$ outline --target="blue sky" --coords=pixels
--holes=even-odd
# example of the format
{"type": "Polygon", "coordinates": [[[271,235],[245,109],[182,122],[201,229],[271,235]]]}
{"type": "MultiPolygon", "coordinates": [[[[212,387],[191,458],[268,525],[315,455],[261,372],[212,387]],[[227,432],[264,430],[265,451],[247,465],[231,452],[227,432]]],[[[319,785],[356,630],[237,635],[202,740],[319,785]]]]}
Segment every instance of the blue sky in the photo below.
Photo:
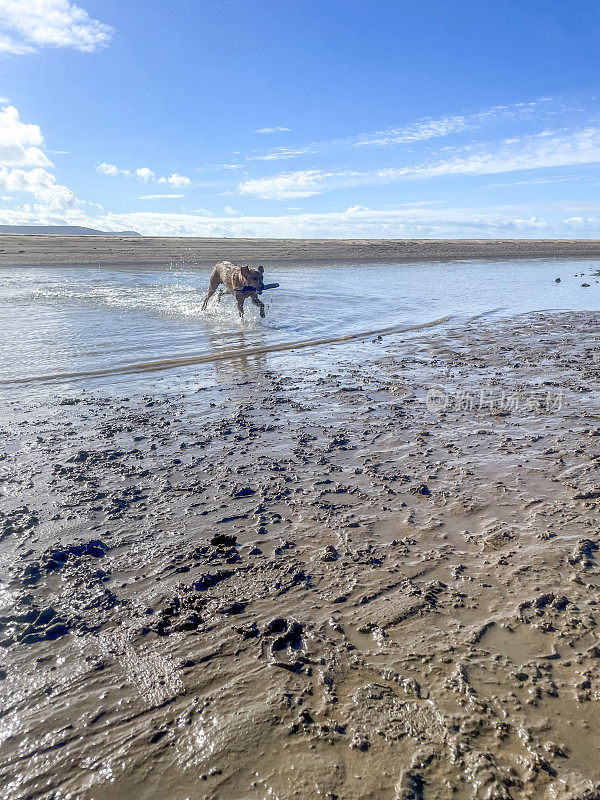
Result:
{"type": "Polygon", "coordinates": [[[472,2],[440,0],[355,2],[351,0],[253,0],[170,0],[80,0],[0,0],[0,223],[76,224],[165,235],[353,237],[597,237],[600,233],[600,111],[599,107],[600,3],[547,0],[472,2]]]}

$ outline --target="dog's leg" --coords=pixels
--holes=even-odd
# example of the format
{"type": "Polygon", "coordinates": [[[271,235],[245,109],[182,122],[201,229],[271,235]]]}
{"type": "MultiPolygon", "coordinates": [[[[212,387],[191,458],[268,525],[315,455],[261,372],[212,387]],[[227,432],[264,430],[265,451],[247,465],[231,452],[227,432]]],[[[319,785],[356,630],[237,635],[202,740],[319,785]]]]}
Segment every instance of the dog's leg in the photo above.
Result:
{"type": "Polygon", "coordinates": [[[239,292],[235,294],[236,300],[239,314],[242,319],[244,315],[244,308],[243,308],[246,297],[245,294],[239,292]]]}
{"type": "Polygon", "coordinates": [[[209,289],[202,306],[202,310],[206,310],[209,301],[216,291],[221,282],[220,274],[216,271],[212,271],[209,281],[209,289]]]}
{"type": "Polygon", "coordinates": [[[217,301],[220,302],[223,296],[229,293],[230,292],[226,289],[221,289],[218,294],[217,297],[217,301]]]}
{"type": "Polygon", "coordinates": [[[251,294],[251,299],[252,303],[258,307],[259,307],[260,311],[260,315],[263,319],[265,316],[265,307],[263,302],[259,300],[258,296],[254,294],[252,296],[251,294]]]}

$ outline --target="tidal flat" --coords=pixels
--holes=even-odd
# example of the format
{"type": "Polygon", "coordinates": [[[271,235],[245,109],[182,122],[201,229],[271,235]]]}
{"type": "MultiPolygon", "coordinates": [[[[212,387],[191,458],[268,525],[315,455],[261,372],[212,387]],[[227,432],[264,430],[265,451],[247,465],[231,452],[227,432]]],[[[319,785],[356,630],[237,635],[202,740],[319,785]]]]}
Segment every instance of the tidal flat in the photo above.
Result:
{"type": "MultiPolygon", "coordinates": [[[[119,800],[132,794],[144,800],[239,800],[339,798],[593,800],[600,790],[600,621],[600,483],[599,312],[592,309],[456,316],[431,328],[361,337],[346,345],[318,345],[282,353],[254,352],[155,372],[88,377],[82,363],[105,357],[115,338],[81,351],[85,317],[64,336],[74,376],[54,379],[44,354],[19,366],[7,352],[0,417],[0,645],[0,781],[7,800],[119,800]]],[[[592,306],[598,295],[592,272],[553,263],[545,276],[549,284],[559,273],[592,306]]],[[[46,285],[40,299],[47,325],[55,313],[46,285]]],[[[238,324],[225,310],[217,324],[238,324]]],[[[264,336],[250,319],[247,336],[264,336]]]]}

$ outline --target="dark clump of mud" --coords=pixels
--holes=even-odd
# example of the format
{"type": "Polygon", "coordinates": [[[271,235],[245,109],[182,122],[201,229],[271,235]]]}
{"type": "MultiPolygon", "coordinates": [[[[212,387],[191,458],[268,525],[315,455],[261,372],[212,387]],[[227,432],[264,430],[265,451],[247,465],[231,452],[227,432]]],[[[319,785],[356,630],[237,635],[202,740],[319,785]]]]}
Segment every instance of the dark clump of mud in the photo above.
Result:
{"type": "Polygon", "coordinates": [[[598,316],[591,313],[522,318],[382,344],[362,363],[341,363],[335,373],[324,374],[307,360],[303,376],[277,368],[277,361],[217,365],[215,388],[183,395],[110,398],[81,390],[51,401],[14,403],[2,424],[0,543],[2,574],[0,601],[0,780],[6,800],[118,800],[130,794],[142,800],[313,798],[400,800],[593,800],[600,797],[600,627],[600,407],[598,403],[598,316]]]}

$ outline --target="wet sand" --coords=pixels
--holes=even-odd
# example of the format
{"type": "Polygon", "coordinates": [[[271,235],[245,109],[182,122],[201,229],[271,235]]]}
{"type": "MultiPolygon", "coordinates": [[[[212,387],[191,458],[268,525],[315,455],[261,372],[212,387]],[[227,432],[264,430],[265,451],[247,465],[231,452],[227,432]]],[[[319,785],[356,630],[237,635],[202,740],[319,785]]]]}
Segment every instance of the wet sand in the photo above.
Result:
{"type": "Polygon", "coordinates": [[[600,630],[598,626],[600,517],[599,313],[537,314],[422,333],[409,341],[394,336],[372,343],[363,363],[343,359],[330,374],[320,369],[316,350],[300,376],[260,357],[217,364],[215,387],[175,396],[124,396],[59,389],[56,399],[5,404],[2,421],[0,551],[2,563],[0,777],[5,797],[116,800],[133,794],[142,800],[371,798],[381,800],[516,798],[594,800],[600,787],[600,630]]]}
{"type": "Polygon", "coordinates": [[[600,240],[491,240],[439,240],[417,239],[387,240],[219,239],[180,237],[60,236],[59,235],[0,235],[0,266],[93,266],[108,267],[131,266],[163,268],[170,265],[210,266],[223,259],[239,262],[271,264],[336,262],[349,263],[393,263],[461,259],[572,258],[600,258],[600,240]]]}

